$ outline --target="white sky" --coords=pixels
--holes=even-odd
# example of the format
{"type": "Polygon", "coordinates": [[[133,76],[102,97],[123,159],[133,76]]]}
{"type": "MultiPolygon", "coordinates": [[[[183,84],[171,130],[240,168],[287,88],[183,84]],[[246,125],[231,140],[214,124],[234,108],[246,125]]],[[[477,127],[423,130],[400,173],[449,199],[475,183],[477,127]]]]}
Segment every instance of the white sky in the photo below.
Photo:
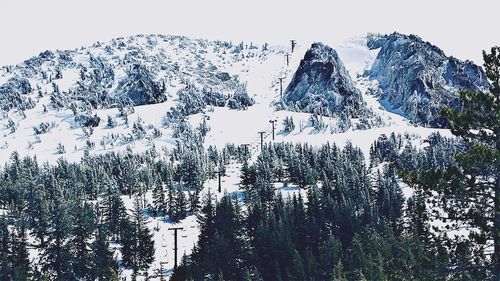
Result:
{"type": "Polygon", "coordinates": [[[59,0],[0,0],[0,65],[18,63],[47,49],[72,49],[98,41],[104,41],[116,37],[142,33],[147,34],[153,33],[185,35],[191,37],[239,41],[267,41],[274,44],[286,44],[291,38],[304,41],[318,41],[337,42],[346,38],[371,32],[389,33],[395,31],[415,34],[443,49],[447,54],[463,59],[471,59],[482,65],[481,51],[500,44],[500,0],[413,0],[348,0],[338,1],[302,0],[256,0],[250,1],[226,0],[86,0],[81,1],[59,0]]]}

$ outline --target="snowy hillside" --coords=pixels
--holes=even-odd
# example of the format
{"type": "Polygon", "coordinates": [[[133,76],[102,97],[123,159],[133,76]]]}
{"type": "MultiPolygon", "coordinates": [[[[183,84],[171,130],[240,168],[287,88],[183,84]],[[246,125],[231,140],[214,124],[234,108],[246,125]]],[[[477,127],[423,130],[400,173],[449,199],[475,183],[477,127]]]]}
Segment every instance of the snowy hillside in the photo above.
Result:
{"type": "MultiPolygon", "coordinates": [[[[287,87],[309,45],[299,43],[287,67],[285,55],[290,52],[289,47],[274,47],[249,43],[236,44],[189,39],[184,37],[150,35],[116,39],[106,43],[97,43],[92,46],[70,51],[47,51],[19,65],[3,67],[0,76],[4,83],[0,88],[16,96],[3,100],[2,124],[0,139],[0,156],[6,160],[13,151],[36,156],[41,161],[54,161],[62,156],[76,161],[87,152],[91,154],[130,148],[138,152],[153,144],[158,147],[174,145],[173,130],[178,119],[188,116],[194,128],[204,119],[210,129],[205,144],[222,146],[226,143],[258,143],[257,132],[270,130],[269,120],[277,119],[277,130],[280,140],[307,141],[311,138],[332,141],[339,139],[352,139],[355,143],[357,134],[371,135],[370,131],[383,130],[392,123],[391,119],[405,121],[386,112],[380,114],[379,105],[374,104],[365,86],[374,84],[357,76],[370,67],[376,53],[368,49],[365,38],[356,38],[338,45],[339,58],[346,66],[356,86],[364,96],[364,102],[372,102],[370,107],[378,112],[374,118],[346,120],[346,116],[316,116],[283,110],[275,111],[272,106],[280,101],[279,78],[283,78],[283,89],[287,87]],[[294,119],[296,130],[285,135],[282,131],[282,122],[288,116],[294,119]],[[376,127],[367,132],[343,132],[376,127]],[[331,134],[343,133],[336,138],[331,134]]],[[[373,140],[379,134],[373,133],[373,140]]]]}
{"type": "MultiPolygon", "coordinates": [[[[241,202],[246,195],[240,186],[242,164],[229,156],[220,156],[208,164],[203,149],[224,149],[226,145],[249,146],[250,153],[249,164],[256,163],[261,149],[261,143],[306,143],[316,147],[326,144],[335,144],[341,148],[350,142],[365,155],[364,161],[369,165],[372,144],[382,135],[404,136],[418,148],[429,145],[423,141],[437,131],[443,136],[451,136],[449,130],[415,125],[414,103],[405,104],[415,90],[413,86],[398,92],[392,90],[405,74],[391,69],[400,63],[381,41],[376,46],[371,37],[358,37],[333,45],[298,43],[292,52],[289,45],[257,44],[249,42],[235,43],[159,35],[138,35],[66,51],[47,51],[16,66],[4,66],[0,71],[0,155],[3,165],[16,151],[21,156],[35,156],[38,162],[57,163],[60,158],[76,163],[86,156],[105,155],[112,152],[139,153],[153,150],[159,153],[153,161],[137,160],[138,166],[129,169],[140,171],[146,166],[171,157],[172,166],[183,162],[183,153],[192,149],[204,157],[198,164],[209,170],[195,196],[203,197],[214,193],[213,201],[220,201],[225,192],[241,202]],[[217,193],[218,179],[214,175],[216,166],[227,171],[222,177],[222,193],[217,193]]],[[[169,276],[173,270],[173,237],[169,227],[183,227],[179,234],[179,257],[191,254],[200,234],[199,224],[195,213],[190,212],[177,223],[166,216],[154,216],[144,212],[147,227],[151,230],[156,247],[154,260],[148,272],[159,280],[159,270],[169,276]]],[[[301,187],[275,182],[274,187],[285,197],[306,192],[301,187]]],[[[134,208],[134,199],[127,189],[123,187],[121,197],[129,214],[134,208]]],[[[182,177],[171,182],[185,197],[192,196],[192,189],[182,189],[180,182],[190,180],[182,177]]],[[[430,101],[461,78],[451,75],[440,91],[429,95],[430,101]]],[[[144,210],[154,204],[153,191],[149,190],[142,195],[144,210]]],[[[477,87],[486,86],[481,68],[473,68],[478,76],[477,87]]],[[[112,244],[113,253],[121,262],[123,249],[119,244],[112,244]]],[[[436,65],[433,71],[443,72],[443,65],[453,63],[451,59],[436,65]]],[[[458,65],[461,73],[472,79],[469,68],[458,65]]],[[[121,276],[129,278],[133,270],[122,268],[121,276]]],[[[38,259],[40,254],[37,249],[32,249],[30,259],[38,259]]],[[[409,83],[418,84],[424,72],[409,83]]],[[[439,103],[445,97],[437,97],[435,103],[439,103]]],[[[102,199],[92,198],[93,205],[102,199]]],[[[160,184],[161,192],[167,184],[160,184]]]]}

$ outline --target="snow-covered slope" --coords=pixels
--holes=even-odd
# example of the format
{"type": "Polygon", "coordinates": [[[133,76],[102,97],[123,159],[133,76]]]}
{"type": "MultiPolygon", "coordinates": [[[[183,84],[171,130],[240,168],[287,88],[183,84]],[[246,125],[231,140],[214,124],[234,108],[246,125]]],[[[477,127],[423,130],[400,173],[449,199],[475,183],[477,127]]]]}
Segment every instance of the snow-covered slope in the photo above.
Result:
{"type": "Polygon", "coordinates": [[[172,129],[179,120],[193,114],[209,111],[214,107],[226,107],[232,110],[244,109],[256,102],[248,95],[256,95],[259,88],[246,82],[251,65],[260,65],[271,57],[281,59],[283,51],[266,45],[256,46],[251,43],[234,44],[227,42],[201,40],[175,36],[138,35],[127,38],[119,38],[106,43],[97,43],[92,46],[70,51],[47,51],[16,66],[5,66],[0,71],[1,82],[6,82],[0,86],[0,103],[2,107],[0,122],[0,156],[5,160],[14,150],[24,154],[37,155],[39,160],[53,161],[62,156],[77,161],[85,153],[100,153],[112,150],[122,150],[128,147],[139,150],[149,145],[163,146],[173,144],[172,129]],[[145,130],[137,134],[135,123],[145,130]]]}
{"type": "Polygon", "coordinates": [[[288,46],[255,45],[251,43],[236,44],[173,36],[150,35],[121,38],[72,51],[47,51],[17,66],[3,66],[0,76],[5,83],[1,87],[21,97],[18,104],[9,103],[9,109],[4,108],[0,121],[0,159],[7,159],[13,151],[37,156],[40,161],[55,161],[61,156],[77,162],[85,153],[93,154],[130,149],[140,151],[154,145],[158,147],[174,145],[173,131],[178,120],[187,117],[194,128],[204,120],[210,129],[204,144],[221,147],[226,143],[252,143],[256,149],[260,143],[259,131],[266,131],[264,142],[271,141],[271,120],[276,120],[276,141],[287,141],[322,143],[327,141],[344,143],[349,140],[365,148],[382,133],[410,131],[425,136],[434,131],[409,125],[406,119],[398,115],[399,111],[387,112],[370,90],[377,87],[377,80],[363,78],[361,74],[372,67],[379,50],[367,47],[367,37],[357,37],[333,46],[351,79],[356,92],[361,94],[363,101],[374,114],[371,120],[355,118],[343,121],[338,117],[317,116],[313,118],[310,114],[276,109],[275,105],[281,103],[279,78],[283,78],[283,88],[288,86],[310,44],[299,42],[287,66],[285,55],[291,51],[288,46]],[[295,130],[285,133],[282,122],[287,117],[293,118],[295,130]],[[251,102],[245,104],[246,94],[251,102]]]}
{"type": "MultiPolygon", "coordinates": [[[[349,81],[349,88],[370,115],[366,118],[353,115],[336,115],[324,116],[303,112],[281,109],[280,77],[285,88],[290,84],[310,45],[307,41],[298,43],[287,65],[285,54],[292,52],[288,46],[256,45],[249,43],[234,44],[226,42],[191,39],[183,37],[150,35],[121,38],[72,51],[48,51],[17,66],[4,66],[0,72],[0,103],[2,107],[0,118],[0,158],[4,163],[15,150],[21,155],[36,155],[39,161],[55,162],[60,156],[75,162],[86,154],[98,154],[129,149],[137,153],[151,148],[174,147],[176,143],[175,130],[184,118],[194,128],[204,123],[209,129],[204,140],[205,147],[214,146],[221,148],[228,143],[249,144],[255,160],[261,141],[259,132],[263,132],[263,141],[306,143],[318,145],[328,142],[341,146],[350,141],[367,155],[371,144],[382,134],[388,135],[393,132],[412,136],[417,143],[436,131],[449,136],[449,131],[415,126],[398,111],[386,111],[387,106],[379,102],[378,80],[362,75],[372,67],[380,49],[367,48],[367,37],[357,37],[322,49],[336,50],[338,62],[343,64],[342,76],[349,81]],[[285,119],[292,120],[295,126],[287,129],[283,124],[285,119]],[[275,122],[275,135],[273,139],[271,120],[275,122]]],[[[173,223],[160,217],[148,217],[148,226],[155,232],[156,258],[150,270],[152,272],[162,267],[171,273],[173,265],[172,236],[168,229],[173,223]]],[[[195,216],[191,215],[181,221],[180,254],[191,252],[199,231],[195,216]]],[[[239,183],[240,164],[232,163],[228,167],[229,174],[223,178],[223,190],[240,196],[239,183]]],[[[205,182],[201,196],[216,189],[217,181],[212,179],[205,182]]],[[[285,193],[301,192],[291,187],[277,187],[279,191],[285,193]]],[[[132,208],[133,200],[123,197],[127,207],[132,208]]],[[[335,83],[336,76],[324,83],[335,83]]],[[[145,200],[151,203],[150,193],[145,200]]],[[[124,276],[132,274],[125,269],[124,276]]]]}

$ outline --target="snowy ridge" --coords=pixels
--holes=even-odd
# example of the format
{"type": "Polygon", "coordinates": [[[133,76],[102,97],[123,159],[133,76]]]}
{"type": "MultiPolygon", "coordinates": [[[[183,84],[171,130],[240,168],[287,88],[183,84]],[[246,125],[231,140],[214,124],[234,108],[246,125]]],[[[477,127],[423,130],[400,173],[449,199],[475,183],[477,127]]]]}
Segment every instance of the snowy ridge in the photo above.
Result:
{"type": "MultiPolygon", "coordinates": [[[[205,144],[221,147],[226,143],[260,143],[257,131],[270,131],[269,120],[277,120],[276,141],[285,141],[323,143],[327,141],[338,141],[342,143],[350,139],[356,145],[366,146],[382,132],[415,130],[427,135],[432,131],[405,125],[402,119],[380,108],[380,104],[369,91],[375,84],[359,77],[373,62],[379,50],[370,50],[366,45],[367,39],[362,36],[334,46],[362,95],[363,99],[381,120],[381,124],[367,130],[356,130],[357,119],[351,119],[353,128],[338,134],[338,118],[322,117],[323,127],[319,130],[310,125],[310,114],[282,110],[276,111],[273,105],[280,101],[279,77],[284,77],[283,88],[288,85],[308,45],[300,42],[290,58],[290,66],[286,65],[285,54],[290,52],[289,48],[277,46],[255,47],[250,44],[231,45],[230,49],[222,51],[212,51],[208,46],[215,48],[223,43],[214,43],[204,40],[191,40],[183,37],[139,36],[126,39],[116,39],[109,43],[96,43],[92,48],[72,51],[59,51],[60,55],[70,52],[74,58],[70,65],[87,61],[89,54],[95,57],[102,56],[113,61],[113,57],[127,58],[131,56],[129,50],[117,48],[111,57],[105,53],[113,46],[127,43],[133,46],[132,51],[142,50],[140,53],[164,56],[175,65],[187,67],[182,72],[191,75],[192,66],[201,63],[213,65],[237,79],[246,86],[248,94],[256,103],[245,110],[232,110],[226,107],[208,106],[199,113],[189,116],[190,123],[195,126],[205,119],[210,129],[205,144]],[[285,134],[282,129],[282,122],[288,116],[293,118],[296,125],[294,131],[285,134]],[[240,53],[229,53],[232,49],[241,47],[240,53]],[[394,120],[399,120],[397,126],[393,126],[394,120]],[[365,136],[374,134],[372,139],[365,136]]],[[[164,115],[179,104],[177,93],[186,86],[182,82],[175,79],[168,81],[166,102],[132,107],[125,120],[120,117],[120,108],[87,109],[87,115],[100,117],[99,125],[91,129],[92,133],[75,120],[74,112],[68,108],[51,108],[49,96],[36,97],[36,91],[31,95],[38,101],[34,108],[23,111],[11,110],[3,113],[0,131],[0,156],[6,160],[14,150],[23,155],[36,155],[40,161],[55,161],[61,156],[76,162],[86,153],[94,154],[112,151],[122,151],[129,147],[135,151],[143,151],[150,146],[161,147],[175,145],[171,127],[164,127],[164,115]],[[36,135],[32,130],[42,122],[53,123],[54,127],[44,134],[36,135]],[[133,122],[141,123],[146,131],[140,139],[133,136],[133,122]],[[116,121],[116,126],[112,128],[106,123],[109,115],[116,121]],[[64,146],[65,154],[58,154],[57,150],[59,143],[64,146]],[[9,125],[10,119],[16,126],[14,133],[9,125]],[[161,132],[160,136],[154,134],[155,129],[161,132]]],[[[62,78],[52,80],[63,94],[74,87],[79,75],[74,67],[62,70],[62,78]]],[[[46,79],[36,80],[40,73],[30,73],[32,86],[48,92],[53,91],[53,86],[46,79]]],[[[190,80],[203,88],[209,81],[202,80],[203,71],[194,71],[201,77],[190,80]]],[[[5,66],[0,77],[7,79],[17,72],[5,66]]],[[[30,68],[18,66],[18,72],[27,72],[30,68]]],[[[119,79],[115,79],[112,88],[118,87],[119,79]]],[[[41,68],[51,69],[46,61],[41,68]]],[[[117,70],[115,76],[125,75],[117,70]]]]}

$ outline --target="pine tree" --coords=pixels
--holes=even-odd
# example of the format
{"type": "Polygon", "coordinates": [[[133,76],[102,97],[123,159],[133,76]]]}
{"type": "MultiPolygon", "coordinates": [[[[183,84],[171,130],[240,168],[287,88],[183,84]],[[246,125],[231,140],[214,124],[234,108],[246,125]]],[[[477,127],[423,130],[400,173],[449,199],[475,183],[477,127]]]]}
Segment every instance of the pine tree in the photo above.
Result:
{"type": "Polygon", "coordinates": [[[10,256],[11,252],[10,245],[10,234],[8,229],[8,225],[4,218],[0,217],[0,280],[12,280],[12,273],[10,263],[10,256]]]}
{"type": "Polygon", "coordinates": [[[123,233],[125,227],[126,221],[126,210],[117,188],[116,188],[109,182],[105,192],[102,196],[103,200],[101,206],[102,210],[103,222],[107,227],[112,239],[116,240],[123,238],[124,234],[123,233]]]}
{"type": "Polygon", "coordinates": [[[165,193],[161,184],[158,184],[153,190],[153,212],[156,216],[165,214],[167,209],[167,204],[165,196],[165,193]]]}
{"type": "Polygon", "coordinates": [[[295,129],[295,125],[292,117],[288,117],[287,115],[283,121],[283,127],[284,127],[283,131],[287,134],[291,132],[295,129]]]}
{"type": "MultiPolygon", "coordinates": [[[[460,95],[461,103],[461,110],[447,109],[443,111],[444,115],[448,120],[450,128],[453,134],[463,140],[467,146],[467,152],[459,153],[455,158],[456,164],[441,168],[406,174],[406,179],[414,188],[425,193],[433,192],[439,197],[430,199],[434,202],[448,214],[448,221],[453,229],[465,226],[479,229],[479,231],[472,231],[470,238],[477,244],[475,257],[483,256],[483,248],[489,239],[494,241],[493,272],[496,280],[500,279],[500,47],[493,47],[490,53],[483,52],[485,72],[491,83],[490,93],[477,93],[469,91],[461,91],[460,95]]],[[[482,266],[471,261],[471,267],[482,266]]],[[[432,213],[433,217],[440,214],[432,213]]]]}
{"type": "Polygon", "coordinates": [[[23,225],[16,230],[17,234],[12,234],[12,245],[11,250],[12,254],[11,261],[13,279],[21,281],[24,280],[29,280],[30,274],[30,265],[29,256],[27,248],[27,235],[23,225]]]}
{"type": "Polygon", "coordinates": [[[166,215],[170,218],[173,216],[174,212],[174,202],[175,202],[173,186],[168,184],[167,189],[166,210],[166,215]]]}
{"type": "Polygon", "coordinates": [[[136,253],[137,243],[137,235],[136,230],[132,222],[128,218],[123,221],[123,231],[121,241],[122,248],[121,249],[121,253],[123,265],[127,268],[131,268],[135,266],[136,262],[136,257],[137,251],[136,253]]]}
{"type": "Polygon", "coordinates": [[[106,232],[106,226],[102,224],[98,226],[96,237],[92,245],[92,265],[93,263],[91,274],[93,280],[103,281],[107,280],[118,281],[118,277],[117,274],[118,270],[117,265],[112,253],[109,249],[106,232]]]}
{"type": "Polygon", "coordinates": [[[401,189],[398,185],[394,173],[388,168],[383,175],[379,172],[377,174],[377,189],[375,198],[379,215],[387,221],[393,229],[394,231],[398,231],[400,226],[403,213],[403,209],[404,199],[401,189]]]}
{"type": "Polygon", "coordinates": [[[329,281],[347,281],[347,279],[344,272],[343,271],[343,267],[341,261],[339,260],[335,265],[333,268],[331,275],[331,279],[330,277],[329,281]]]}
{"type": "Polygon", "coordinates": [[[74,264],[73,272],[77,278],[86,279],[90,276],[91,268],[90,242],[90,238],[95,228],[95,215],[93,211],[92,206],[87,203],[79,203],[77,209],[74,214],[74,224],[72,233],[72,237],[70,241],[70,246],[73,257],[73,266],[74,264]]]}
{"type": "Polygon", "coordinates": [[[107,120],[107,127],[110,128],[114,128],[118,125],[117,124],[116,120],[112,117],[108,115],[107,120]]]}
{"type": "Polygon", "coordinates": [[[67,241],[71,229],[67,203],[67,201],[58,194],[52,203],[51,220],[50,225],[53,230],[49,234],[49,243],[44,253],[44,263],[43,270],[48,273],[56,280],[70,280],[74,279],[74,275],[72,271],[72,256],[67,241]]]}
{"type": "Polygon", "coordinates": [[[186,217],[187,213],[187,202],[186,197],[183,191],[179,188],[177,188],[175,192],[175,198],[173,203],[171,219],[175,222],[178,222],[186,217]]]}
{"type": "Polygon", "coordinates": [[[303,262],[301,257],[296,250],[293,250],[291,254],[291,264],[287,267],[289,268],[288,273],[288,280],[293,281],[297,281],[306,280],[306,275],[305,275],[303,262]]]}
{"type": "Polygon", "coordinates": [[[188,193],[189,205],[189,211],[192,215],[193,214],[198,211],[199,207],[199,191],[193,191],[195,192],[190,192],[188,193]]]}
{"type": "Polygon", "coordinates": [[[243,163],[241,170],[241,179],[240,184],[242,188],[246,190],[247,189],[252,186],[255,182],[255,172],[253,171],[253,167],[249,166],[249,164],[247,160],[246,159],[243,163]]]}
{"type": "Polygon", "coordinates": [[[208,247],[213,240],[215,235],[215,208],[212,201],[213,200],[212,195],[209,191],[204,200],[203,205],[197,217],[198,222],[202,227],[202,231],[200,232],[199,239],[198,247],[201,248],[208,247]]]}
{"type": "Polygon", "coordinates": [[[330,280],[338,277],[342,272],[342,264],[341,260],[342,256],[342,247],[340,243],[334,236],[330,236],[329,238],[320,248],[318,257],[320,276],[326,280],[330,280]],[[340,265],[340,268],[336,268],[340,265]]]}
{"type": "Polygon", "coordinates": [[[49,212],[47,196],[45,189],[42,184],[36,184],[26,192],[27,212],[30,214],[29,218],[29,222],[36,236],[40,242],[41,248],[45,248],[45,240],[46,232],[48,227],[49,219],[49,212]]]}
{"type": "Polygon", "coordinates": [[[154,254],[155,250],[154,246],[153,235],[149,230],[146,224],[146,220],[143,216],[138,197],[135,196],[134,209],[129,226],[126,229],[126,234],[123,240],[122,255],[125,266],[131,267],[136,275],[140,271],[147,271],[154,259],[154,254]]]}
{"type": "Polygon", "coordinates": [[[317,252],[319,247],[322,231],[321,230],[321,226],[324,225],[324,216],[322,211],[321,204],[319,196],[319,192],[316,186],[312,186],[314,187],[309,188],[307,194],[307,209],[306,211],[308,228],[307,229],[307,239],[309,247],[313,251],[317,252]]]}
{"type": "Polygon", "coordinates": [[[201,189],[204,178],[204,173],[201,158],[200,152],[196,150],[186,150],[182,156],[181,162],[178,167],[178,172],[180,179],[186,184],[187,188],[197,190],[201,189]]]}

